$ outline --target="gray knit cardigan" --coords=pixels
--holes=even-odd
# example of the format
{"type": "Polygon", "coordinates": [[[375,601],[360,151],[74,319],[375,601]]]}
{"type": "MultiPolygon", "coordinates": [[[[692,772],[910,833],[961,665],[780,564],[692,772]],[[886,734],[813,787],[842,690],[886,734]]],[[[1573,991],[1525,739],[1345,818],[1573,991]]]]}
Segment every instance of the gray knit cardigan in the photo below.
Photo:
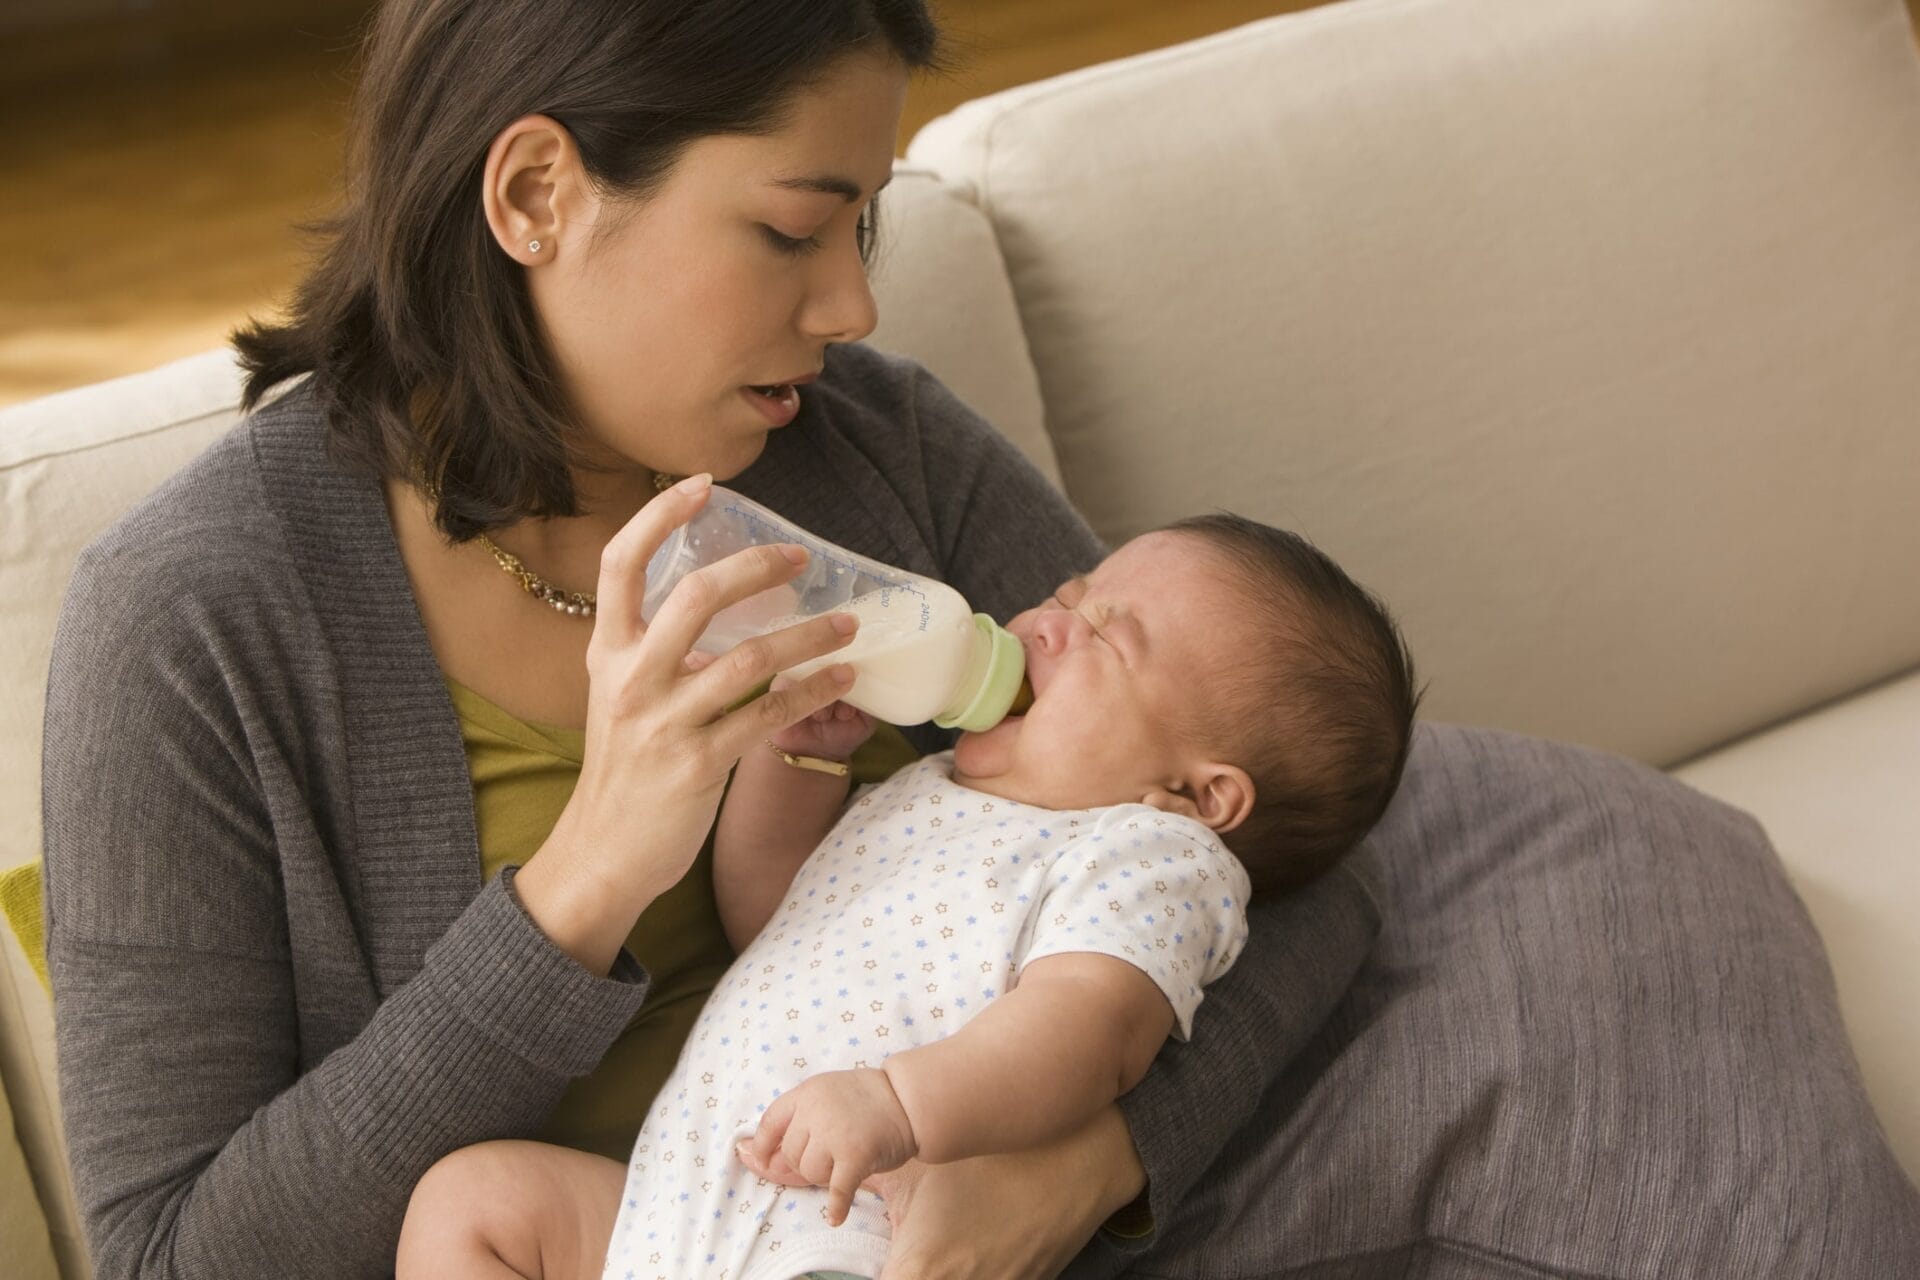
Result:
{"type": "MultiPolygon", "coordinates": [[[[65,1124],[89,1245],[100,1277],[387,1276],[410,1187],[432,1162],[463,1143],[533,1133],[570,1079],[589,1071],[647,997],[648,975],[627,955],[606,978],[585,971],[549,942],[516,902],[509,872],[481,885],[471,789],[458,725],[410,592],[377,482],[330,461],[321,414],[304,382],[244,421],[100,536],[79,558],[55,637],[45,724],[44,798],[49,938],[65,1124]]],[[[976,606],[1003,620],[1100,557],[1098,539],[1023,457],[917,366],[859,347],[835,348],[800,417],[734,485],[832,541],[952,583],[976,606]]],[[[1254,909],[1254,941],[1230,976],[1210,989],[1191,1045],[1171,1046],[1124,1106],[1163,1224],[1349,984],[1379,925],[1368,897],[1350,877],[1332,877],[1306,896],[1254,909]]],[[[1080,1265],[1112,1271],[1130,1247],[1101,1234],[1080,1265]]],[[[924,727],[912,734],[923,751],[945,743],[924,727]]]]}

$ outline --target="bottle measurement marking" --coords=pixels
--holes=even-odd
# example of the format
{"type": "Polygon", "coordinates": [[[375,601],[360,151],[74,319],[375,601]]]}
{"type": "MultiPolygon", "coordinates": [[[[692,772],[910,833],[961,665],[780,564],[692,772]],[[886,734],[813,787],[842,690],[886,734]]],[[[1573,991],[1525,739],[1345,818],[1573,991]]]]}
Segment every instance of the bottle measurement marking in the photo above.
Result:
{"type": "Polygon", "coordinates": [[[863,574],[878,584],[882,590],[897,590],[913,596],[922,602],[923,627],[931,614],[931,606],[926,603],[926,595],[909,581],[889,578],[831,553],[808,539],[795,539],[790,536],[791,530],[769,520],[755,511],[734,503],[728,503],[722,509],[739,519],[773,535],[760,540],[764,542],[785,542],[798,541],[815,557],[829,565],[836,576],[845,573],[863,574]]]}

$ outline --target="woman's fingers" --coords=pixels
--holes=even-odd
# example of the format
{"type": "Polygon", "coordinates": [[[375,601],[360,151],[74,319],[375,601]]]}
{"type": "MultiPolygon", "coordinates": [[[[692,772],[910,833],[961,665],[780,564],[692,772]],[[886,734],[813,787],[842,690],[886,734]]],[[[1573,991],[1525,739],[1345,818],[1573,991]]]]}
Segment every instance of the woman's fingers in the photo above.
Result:
{"type": "Polygon", "coordinates": [[[644,645],[679,655],[691,650],[717,614],[735,604],[791,581],[806,563],[807,552],[789,543],[745,548],[684,576],[674,587],[645,626],[644,645]]]}
{"type": "Polygon", "coordinates": [[[833,664],[778,692],[768,692],[726,714],[715,727],[717,749],[734,758],[743,755],[768,735],[793,724],[842,697],[854,685],[855,673],[848,664],[833,664]]]}
{"type": "Polygon", "coordinates": [[[712,476],[706,473],[690,477],[647,502],[609,542],[602,552],[596,590],[595,638],[619,647],[640,635],[644,629],[641,609],[645,591],[645,572],[650,560],[674,529],[686,523],[704,506],[711,491],[712,476]]]}
{"type": "MultiPolygon", "coordinates": [[[[743,641],[686,682],[687,695],[715,712],[731,706],[784,671],[846,646],[857,631],[858,619],[843,613],[825,615],[743,641]]],[[[812,703],[812,693],[804,688],[817,672],[801,679],[781,678],[759,702],[772,699],[772,704],[761,709],[769,712],[799,703],[810,704],[789,718],[778,719],[769,729],[785,727],[828,703],[812,703]]]]}

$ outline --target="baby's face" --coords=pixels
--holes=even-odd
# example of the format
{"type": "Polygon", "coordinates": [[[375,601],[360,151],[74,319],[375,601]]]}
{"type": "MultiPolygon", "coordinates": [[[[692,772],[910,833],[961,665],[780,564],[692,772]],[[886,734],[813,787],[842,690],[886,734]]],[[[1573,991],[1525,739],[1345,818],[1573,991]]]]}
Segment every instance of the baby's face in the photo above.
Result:
{"type": "Polygon", "coordinates": [[[1035,701],[1025,716],[1010,717],[990,731],[963,735],[955,749],[954,780],[973,789],[1053,809],[1087,808],[1126,802],[1156,803],[1154,793],[1175,794],[1206,754],[1195,730],[1206,729],[1197,693],[1234,662],[1245,613],[1228,572],[1213,552],[1194,535],[1156,531],[1123,545],[1086,576],[1063,584],[1053,597],[1015,617],[1007,627],[1023,644],[1035,701]]]}

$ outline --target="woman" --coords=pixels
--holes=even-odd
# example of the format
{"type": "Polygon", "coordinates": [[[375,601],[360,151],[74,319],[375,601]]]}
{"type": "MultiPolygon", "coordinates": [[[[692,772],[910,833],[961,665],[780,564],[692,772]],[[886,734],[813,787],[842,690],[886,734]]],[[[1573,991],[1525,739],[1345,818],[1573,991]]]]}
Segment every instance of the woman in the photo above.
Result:
{"type": "MultiPolygon", "coordinates": [[[[862,264],[911,72],[937,62],[936,34],[920,0],[640,2],[396,0],[370,30],[344,209],[288,320],[239,332],[251,417],[102,537],[78,563],[55,645],[46,738],[49,931],[67,1131],[92,1253],[100,1276],[386,1275],[410,1188],[441,1155],[487,1137],[540,1136],[577,1148],[580,1185],[619,1184],[627,1144],[729,952],[714,911],[704,845],[730,766],[772,731],[836,699],[832,669],[782,693],[749,697],[776,670],[846,643],[827,623],[807,624],[693,671],[687,647],[717,609],[793,574],[780,554],[743,554],[680,587],[649,628],[638,615],[650,551],[700,504],[702,475],[730,481],[836,542],[951,582],[1001,618],[1099,559],[1099,543],[1053,489],[922,370],[853,345],[876,323],[862,264]]],[[[897,1224],[890,1275],[1053,1275],[1106,1223],[1108,1243],[1165,1215],[1289,1055],[1231,1069],[1197,1043],[1072,1141],[1007,1159],[902,1171],[883,1186],[897,1224]],[[1195,1080],[1233,1096],[1196,1109],[1195,1080]]],[[[1247,961],[1210,997],[1221,1025],[1269,1026],[1301,971],[1257,919],[1247,961]]]]}

